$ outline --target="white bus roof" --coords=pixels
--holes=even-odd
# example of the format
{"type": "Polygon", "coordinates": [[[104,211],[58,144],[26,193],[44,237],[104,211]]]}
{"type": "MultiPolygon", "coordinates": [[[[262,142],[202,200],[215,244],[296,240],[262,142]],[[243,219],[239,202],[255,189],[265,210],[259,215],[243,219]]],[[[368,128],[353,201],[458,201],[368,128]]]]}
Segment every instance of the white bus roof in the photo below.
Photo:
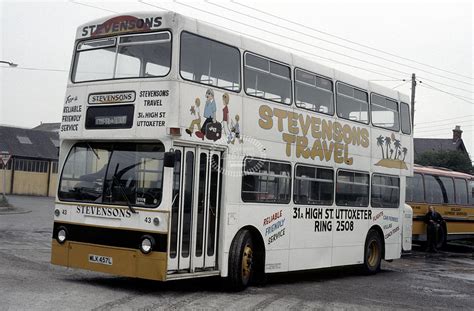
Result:
{"type": "Polygon", "coordinates": [[[180,31],[185,30],[234,46],[238,47],[242,50],[249,51],[292,66],[300,68],[313,73],[347,83],[359,88],[386,96],[404,102],[409,103],[409,96],[394,90],[335,69],[318,63],[310,58],[317,58],[317,56],[307,56],[303,53],[293,52],[289,49],[275,45],[270,45],[248,37],[222,29],[217,25],[186,16],[170,11],[142,11],[140,12],[132,12],[112,15],[91,21],[78,27],[76,37],[78,39],[90,38],[90,31],[85,37],[85,29],[95,26],[122,20],[125,18],[147,19],[148,18],[160,17],[163,25],[160,29],[164,29],[168,28],[180,31]]]}

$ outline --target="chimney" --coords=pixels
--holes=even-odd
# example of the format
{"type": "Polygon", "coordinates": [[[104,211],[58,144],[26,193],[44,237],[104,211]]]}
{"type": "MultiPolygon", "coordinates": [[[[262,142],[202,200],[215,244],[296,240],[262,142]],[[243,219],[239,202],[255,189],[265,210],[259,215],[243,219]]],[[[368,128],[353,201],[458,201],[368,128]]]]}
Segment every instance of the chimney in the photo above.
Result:
{"type": "Polygon", "coordinates": [[[456,124],[455,129],[451,130],[453,131],[453,142],[457,142],[457,141],[462,139],[462,134],[463,132],[458,124],[457,126],[456,124]]]}

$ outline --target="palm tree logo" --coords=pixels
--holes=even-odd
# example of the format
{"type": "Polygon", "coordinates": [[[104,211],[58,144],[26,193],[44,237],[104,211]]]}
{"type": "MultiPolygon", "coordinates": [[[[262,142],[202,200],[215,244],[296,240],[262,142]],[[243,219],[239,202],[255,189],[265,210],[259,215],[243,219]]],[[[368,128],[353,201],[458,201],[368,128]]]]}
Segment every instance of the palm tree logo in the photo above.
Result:
{"type": "Polygon", "coordinates": [[[377,136],[377,145],[380,146],[382,153],[382,158],[385,158],[384,149],[383,147],[384,143],[384,138],[381,134],[378,138],[377,136]]]}
{"type": "Polygon", "coordinates": [[[386,153],[386,158],[389,159],[389,150],[391,150],[391,138],[389,137],[385,137],[386,153]]]}
{"type": "Polygon", "coordinates": [[[408,152],[407,148],[402,146],[401,140],[396,138],[396,137],[393,133],[389,136],[383,137],[385,136],[380,135],[376,138],[378,147],[379,145],[381,152],[382,158],[376,165],[389,168],[408,169],[405,160],[408,152]],[[403,158],[401,157],[403,153],[403,158]]]}
{"type": "Polygon", "coordinates": [[[399,150],[401,146],[401,144],[400,140],[395,139],[394,141],[395,153],[396,157],[395,155],[395,159],[398,159],[399,157],[399,150]]]}

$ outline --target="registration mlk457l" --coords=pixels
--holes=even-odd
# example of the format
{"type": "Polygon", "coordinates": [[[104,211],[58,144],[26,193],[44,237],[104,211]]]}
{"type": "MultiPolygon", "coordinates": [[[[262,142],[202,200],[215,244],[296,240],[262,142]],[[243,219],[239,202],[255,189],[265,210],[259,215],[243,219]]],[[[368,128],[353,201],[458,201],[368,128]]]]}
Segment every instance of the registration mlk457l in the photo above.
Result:
{"type": "Polygon", "coordinates": [[[107,265],[111,265],[113,264],[112,257],[102,256],[91,254],[89,254],[89,262],[101,264],[107,265]]]}

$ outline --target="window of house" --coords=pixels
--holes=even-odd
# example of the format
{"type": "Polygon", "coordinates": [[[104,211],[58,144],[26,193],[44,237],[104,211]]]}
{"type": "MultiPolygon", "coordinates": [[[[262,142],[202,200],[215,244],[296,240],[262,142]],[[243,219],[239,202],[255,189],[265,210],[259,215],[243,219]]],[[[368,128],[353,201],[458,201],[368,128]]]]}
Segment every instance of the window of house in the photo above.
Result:
{"type": "Polygon", "coordinates": [[[25,136],[17,136],[18,141],[22,144],[32,144],[31,139],[30,141],[29,137],[25,136]]]}

